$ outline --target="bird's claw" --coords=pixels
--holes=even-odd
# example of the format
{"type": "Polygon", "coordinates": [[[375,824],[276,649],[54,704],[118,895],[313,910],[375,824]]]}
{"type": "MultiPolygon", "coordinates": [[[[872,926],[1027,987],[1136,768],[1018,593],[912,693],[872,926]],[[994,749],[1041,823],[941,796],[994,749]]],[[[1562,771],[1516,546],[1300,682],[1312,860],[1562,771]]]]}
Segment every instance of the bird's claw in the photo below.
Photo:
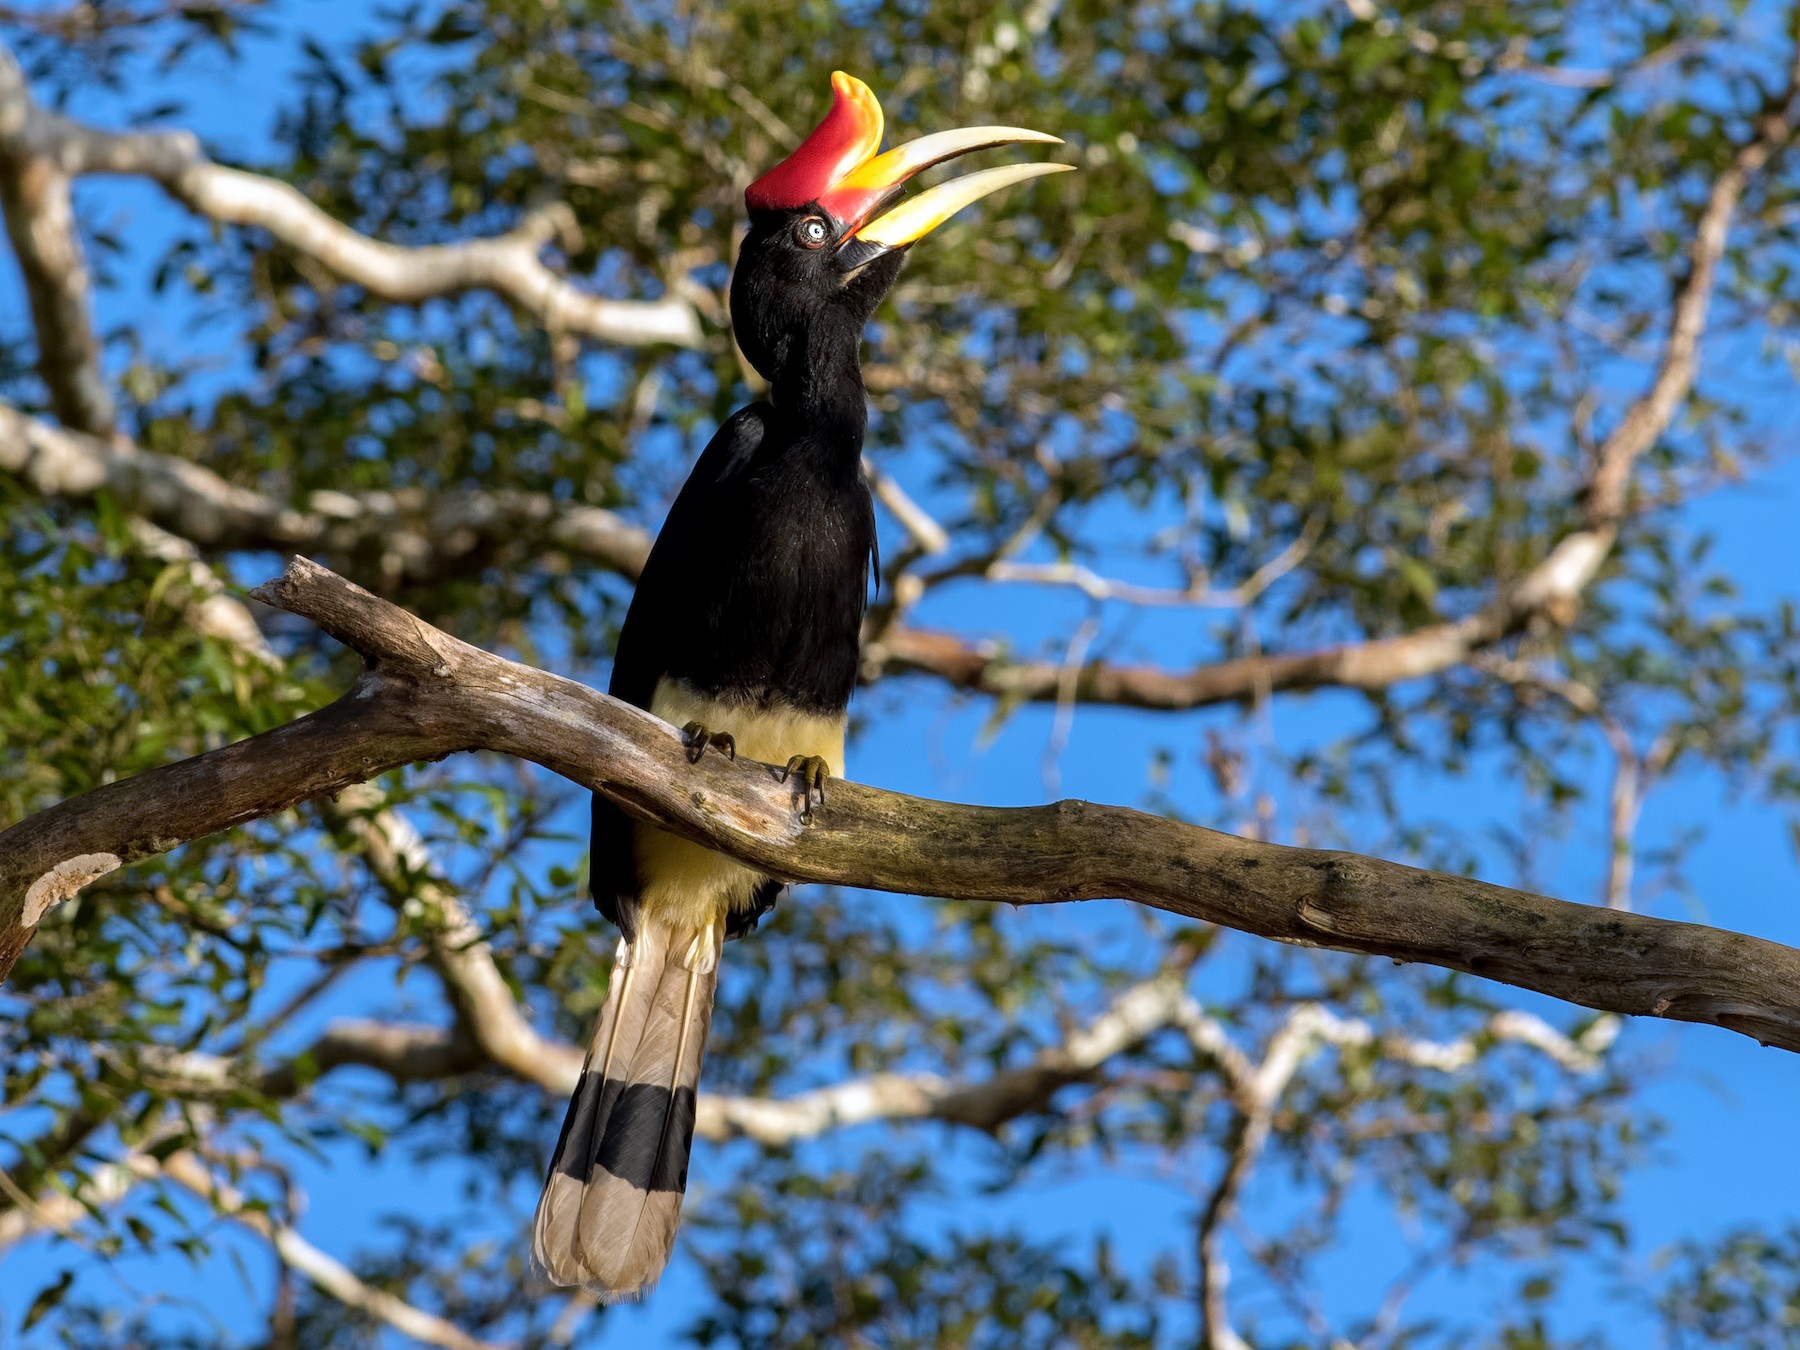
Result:
{"type": "Polygon", "coordinates": [[[797,777],[802,801],[801,818],[803,823],[811,821],[814,795],[821,806],[825,803],[824,785],[830,774],[829,763],[821,756],[794,755],[781,772],[780,781],[787,782],[797,777]]]}
{"type": "Polygon", "coordinates": [[[728,758],[734,761],[736,756],[735,741],[730,733],[712,732],[702,723],[696,720],[690,722],[683,727],[682,734],[688,760],[691,764],[698,763],[709,746],[726,754],[728,758]]]}

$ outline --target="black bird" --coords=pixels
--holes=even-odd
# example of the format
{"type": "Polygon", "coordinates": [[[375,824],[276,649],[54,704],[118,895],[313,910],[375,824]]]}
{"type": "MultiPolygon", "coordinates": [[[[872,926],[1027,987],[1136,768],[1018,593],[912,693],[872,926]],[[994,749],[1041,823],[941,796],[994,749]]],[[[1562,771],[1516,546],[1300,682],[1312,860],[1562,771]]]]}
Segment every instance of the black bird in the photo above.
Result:
{"type": "MultiPolygon", "coordinates": [[[[913,175],[933,164],[987,146],[1058,139],[1022,128],[986,127],[930,135],[878,156],[884,118],[867,85],[836,72],[833,107],[803,145],[746,191],[750,222],[733,277],[729,305],[741,351],[770,384],[769,397],[737,411],[710,440],[671,509],[635,591],[619,640],[609,692],[683,729],[691,761],[709,749],[784,766],[810,811],[828,776],[841,772],[846,721],[876,545],[873,505],[860,463],[867,416],[858,350],[865,325],[897,277],[907,247],[966,205],[1008,184],[1071,167],[1049,163],[1012,165],[954,179],[883,212],[913,175]]],[[[723,940],[745,934],[774,903],[781,883],[722,855],[639,822],[596,796],[590,848],[594,903],[623,933],[608,995],[556,1147],[534,1224],[534,1258],[555,1284],[586,1286],[608,1300],[640,1295],[660,1274],[673,1247],[695,1120],[696,1092],[723,940]]]]}

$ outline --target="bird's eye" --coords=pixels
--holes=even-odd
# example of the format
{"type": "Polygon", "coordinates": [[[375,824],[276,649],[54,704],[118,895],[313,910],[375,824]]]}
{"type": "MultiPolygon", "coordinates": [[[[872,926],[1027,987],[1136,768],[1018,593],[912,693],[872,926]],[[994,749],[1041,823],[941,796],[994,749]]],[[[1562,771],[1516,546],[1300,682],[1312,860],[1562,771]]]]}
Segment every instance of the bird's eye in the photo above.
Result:
{"type": "Polygon", "coordinates": [[[809,216],[798,222],[794,230],[795,241],[802,247],[814,250],[823,247],[830,237],[830,232],[825,222],[818,216],[809,216]]]}

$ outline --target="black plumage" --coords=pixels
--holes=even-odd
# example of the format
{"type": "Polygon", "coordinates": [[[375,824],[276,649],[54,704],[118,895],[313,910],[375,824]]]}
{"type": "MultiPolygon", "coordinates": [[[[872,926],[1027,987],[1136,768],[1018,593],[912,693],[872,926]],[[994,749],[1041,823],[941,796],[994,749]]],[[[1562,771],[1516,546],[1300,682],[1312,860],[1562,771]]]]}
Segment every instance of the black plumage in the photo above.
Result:
{"type": "MultiPolygon", "coordinates": [[[[706,750],[708,733],[732,736],[748,751],[781,762],[791,750],[829,772],[841,771],[843,726],[858,670],[859,635],[877,559],[873,503],[860,463],[867,410],[858,356],[863,328],[899,272],[899,250],[863,262],[810,242],[806,232],[827,218],[806,208],[755,213],[734,276],[731,313],[741,349],[770,385],[770,397],[737,411],[710,440],[672,506],[639,581],[620,634],[609,692],[675,722],[680,707],[706,710],[693,754],[706,750]]],[[[638,1294],[666,1263],[686,1183],[698,1076],[716,979],[717,943],[746,933],[774,903],[782,884],[633,820],[598,795],[592,809],[590,884],[596,905],[625,937],[607,1005],[555,1149],[535,1227],[534,1255],[555,1282],[586,1285],[613,1299],[638,1294]]]]}
{"type": "MultiPolygon", "coordinates": [[[[898,274],[904,254],[888,253],[845,278],[831,249],[808,249],[794,240],[800,223],[825,219],[814,208],[758,214],[740,252],[731,295],[734,330],[747,359],[770,382],[770,399],[749,404],[724,423],[701,454],[669,512],[637,585],[619,637],[609,693],[649,710],[660,679],[678,679],[708,699],[764,711],[780,705],[822,715],[844,714],[857,679],[860,629],[878,556],[873,504],[860,461],[868,414],[858,355],[863,328],[898,274]]],[[[630,938],[634,933],[637,888],[627,815],[599,796],[594,797],[589,880],[596,906],[630,938]]],[[[766,911],[780,885],[759,888],[757,914],[766,911]]],[[[733,937],[749,925],[732,915],[733,937]]]]}
{"type": "MultiPolygon", "coordinates": [[[[785,766],[808,815],[826,777],[842,772],[846,712],[858,671],[860,630],[877,561],[872,498],[860,464],[867,414],[858,353],[864,326],[895,280],[909,244],[971,202],[1011,183],[1064,169],[1057,165],[1013,165],[950,181],[887,211],[904,183],[922,169],[975,149],[1054,137],[1000,126],[934,134],[879,155],[884,119],[868,86],[837,72],[832,109],[800,148],[746,190],[751,223],[732,276],[732,329],[747,361],[770,382],[769,397],[737,411],[710,441],[670,510],[632,599],[617,647],[610,692],[684,730],[693,759],[713,748],[785,766]]],[[[534,1223],[533,1257],[554,1283],[585,1285],[607,1300],[639,1295],[663,1270],[675,1239],[697,1109],[697,1090],[723,942],[748,930],[774,902],[781,884],[735,860],[636,820],[598,796],[593,803],[591,887],[596,905],[623,933],[603,1010],[554,1152],[534,1223]]]]}

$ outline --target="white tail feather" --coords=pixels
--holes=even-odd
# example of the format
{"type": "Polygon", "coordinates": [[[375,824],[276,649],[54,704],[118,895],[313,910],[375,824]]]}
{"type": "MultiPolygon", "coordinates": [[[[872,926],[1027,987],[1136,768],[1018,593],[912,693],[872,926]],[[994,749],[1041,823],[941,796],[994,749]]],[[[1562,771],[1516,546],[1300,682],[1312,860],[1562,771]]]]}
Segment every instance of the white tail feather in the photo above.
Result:
{"type": "Polygon", "coordinates": [[[686,1179],[697,1087],[716,984],[719,930],[680,933],[646,918],[628,953],[622,953],[553,1159],[534,1225],[534,1257],[552,1283],[585,1286],[609,1301],[640,1295],[660,1274],[672,1250],[686,1179]]]}

